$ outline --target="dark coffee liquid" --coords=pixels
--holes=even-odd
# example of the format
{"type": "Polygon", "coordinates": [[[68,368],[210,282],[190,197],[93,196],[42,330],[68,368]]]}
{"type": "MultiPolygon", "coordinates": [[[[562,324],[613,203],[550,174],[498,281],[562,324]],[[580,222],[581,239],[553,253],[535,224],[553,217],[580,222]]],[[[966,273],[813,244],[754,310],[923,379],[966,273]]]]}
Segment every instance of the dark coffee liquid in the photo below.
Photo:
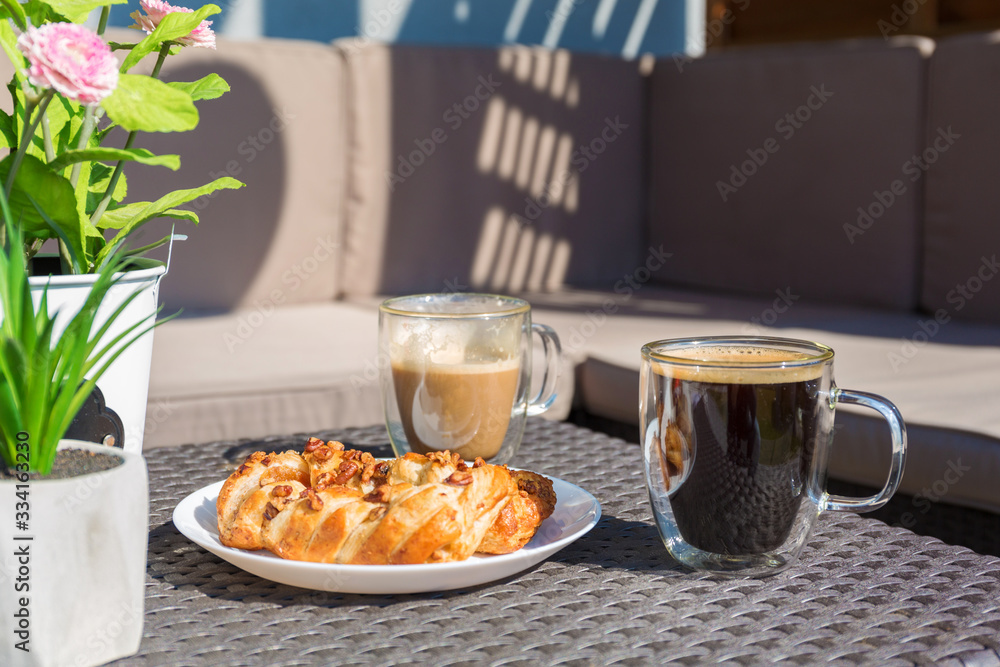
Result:
{"type": "Polygon", "coordinates": [[[777,384],[749,384],[693,381],[661,377],[667,403],[673,405],[673,419],[664,426],[674,437],[664,439],[690,448],[687,476],[670,494],[670,503],[678,529],[686,542],[702,550],[718,554],[749,555],[775,550],[787,539],[808,486],[817,419],[816,414],[820,408],[819,379],[777,384]]]}

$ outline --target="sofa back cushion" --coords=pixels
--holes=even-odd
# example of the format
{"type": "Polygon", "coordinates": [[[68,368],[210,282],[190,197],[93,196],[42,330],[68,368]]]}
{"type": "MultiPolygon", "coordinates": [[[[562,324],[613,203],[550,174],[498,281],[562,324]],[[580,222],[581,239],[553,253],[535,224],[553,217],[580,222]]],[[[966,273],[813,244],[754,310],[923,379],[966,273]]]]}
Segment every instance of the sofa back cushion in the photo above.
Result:
{"type": "Polygon", "coordinates": [[[607,284],[634,270],[642,241],[643,181],[643,86],[637,63],[590,55],[519,47],[493,49],[399,46],[348,40],[336,43],[345,60],[348,79],[349,181],[343,286],[347,295],[474,289],[511,292],[560,287],[563,283],[582,285],[607,284]]]}
{"type": "Polygon", "coordinates": [[[922,144],[925,57],[932,44],[926,40],[912,38],[894,41],[769,47],[734,51],[693,60],[659,60],[651,77],[650,240],[674,254],[655,277],[667,283],[772,295],[778,290],[807,298],[903,309],[913,308],[917,301],[921,184],[913,181],[907,163],[922,144]]]}
{"type": "MultiPolygon", "coordinates": [[[[219,40],[217,51],[189,48],[168,60],[162,74],[165,80],[193,81],[215,71],[230,83],[231,91],[219,99],[199,102],[200,122],[195,131],[179,134],[143,134],[137,144],[159,153],[180,153],[183,167],[177,173],[154,167],[133,166],[127,170],[130,200],[153,200],[169,190],[199,186],[221,176],[232,176],[247,184],[239,191],[226,190],[188,205],[200,214],[201,224],[178,223],[177,230],[190,238],[174,246],[170,276],[163,281],[160,300],[169,308],[226,310],[251,307],[267,313],[273,305],[331,300],[337,295],[343,183],[342,60],[328,45],[299,41],[266,39],[247,42],[219,40]]],[[[136,243],[162,238],[170,229],[169,221],[158,221],[136,243]]]]}
{"type": "Polygon", "coordinates": [[[1000,214],[1000,172],[997,168],[1000,140],[997,125],[1000,114],[1000,32],[951,38],[940,42],[930,62],[927,134],[921,156],[926,168],[926,213],[925,217],[922,307],[940,316],[1000,324],[1000,214]]]}

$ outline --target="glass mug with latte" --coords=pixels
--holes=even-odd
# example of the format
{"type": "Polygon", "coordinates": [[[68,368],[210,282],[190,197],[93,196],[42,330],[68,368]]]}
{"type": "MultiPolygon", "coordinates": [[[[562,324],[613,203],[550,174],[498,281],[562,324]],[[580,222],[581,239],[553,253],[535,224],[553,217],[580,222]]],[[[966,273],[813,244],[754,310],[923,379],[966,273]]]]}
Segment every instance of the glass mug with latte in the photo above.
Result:
{"type": "Polygon", "coordinates": [[[521,443],[526,417],[540,414],[553,404],[561,350],[559,340],[552,328],[531,322],[531,305],[520,299],[488,294],[456,293],[406,296],[389,299],[380,305],[379,344],[383,362],[380,366],[382,400],[391,443],[397,457],[411,451],[421,453],[449,450],[470,461],[480,457],[493,464],[509,463],[521,443]],[[532,377],[532,333],[540,336],[546,354],[538,395],[529,399],[532,377]]]}
{"type": "Polygon", "coordinates": [[[836,388],[833,377],[834,350],[821,344],[789,339],[760,337],[708,337],[657,341],[642,347],[640,409],[646,479],[654,516],[666,549],[677,561],[692,568],[726,574],[764,576],[778,572],[797,559],[822,510],[872,511],[885,504],[897,488],[905,465],[906,431],[897,408],[880,396],[836,388]],[[890,472],[883,490],[868,499],[837,496],[826,493],[826,479],[836,404],[849,402],[877,410],[889,424],[892,452],[890,472]]]}

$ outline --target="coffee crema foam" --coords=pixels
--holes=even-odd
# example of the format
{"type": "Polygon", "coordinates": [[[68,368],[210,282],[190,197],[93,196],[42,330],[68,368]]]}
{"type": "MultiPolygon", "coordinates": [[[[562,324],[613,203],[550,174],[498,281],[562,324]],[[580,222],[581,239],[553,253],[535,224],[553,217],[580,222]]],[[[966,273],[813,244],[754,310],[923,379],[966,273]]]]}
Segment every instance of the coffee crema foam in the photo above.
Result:
{"type": "Polygon", "coordinates": [[[715,346],[695,346],[658,353],[665,356],[690,362],[703,362],[707,365],[677,364],[657,359],[652,360],[653,371],[657,374],[683,380],[717,383],[748,384],[799,382],[813,380],[822,376],[825,363],[821,360],[801,367],[794,363],[814,359],[814,355],[799,352],[768,347],[719,345],[715,346]],[[787,363],[794,364],[789,366],[775,366],[787,363]],[[720,368],[715,364],[724,364],[720,368]]]}

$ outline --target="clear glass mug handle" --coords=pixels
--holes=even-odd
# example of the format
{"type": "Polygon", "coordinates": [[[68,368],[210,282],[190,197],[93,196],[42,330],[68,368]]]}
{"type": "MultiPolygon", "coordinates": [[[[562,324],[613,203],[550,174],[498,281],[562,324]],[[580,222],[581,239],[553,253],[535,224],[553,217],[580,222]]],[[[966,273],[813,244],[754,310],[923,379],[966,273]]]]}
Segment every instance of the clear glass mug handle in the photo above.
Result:
{"type": "Polygon", "coordinates": [[[538,393],[530,402],[527,407],[527,416],[537,416],[545,412],[552,404],[556,397],[556,382],[558,377],[561,354],[561,344],[555,331],[547,325],[532,323],[532,332],[538,334],[542,341],[544,350],[545,362],[541,385],[538,393]]]}
{"type": "Polygon", "coordinates": [[[858,512],[872,511],[885,505],[897,489],[904,470],[906,450],[906,429],[897,407],[883,397],[863,392],[844,390],[834,387],[831,396],[833,403],[850,403],[870,408],[879,412],[888,423],[891,437],[892,449],[890,469],[887,481],[882,490],[873,496],[865,498],[857,498],[828,494],[824,496],[823,509],[858,512]]]}

